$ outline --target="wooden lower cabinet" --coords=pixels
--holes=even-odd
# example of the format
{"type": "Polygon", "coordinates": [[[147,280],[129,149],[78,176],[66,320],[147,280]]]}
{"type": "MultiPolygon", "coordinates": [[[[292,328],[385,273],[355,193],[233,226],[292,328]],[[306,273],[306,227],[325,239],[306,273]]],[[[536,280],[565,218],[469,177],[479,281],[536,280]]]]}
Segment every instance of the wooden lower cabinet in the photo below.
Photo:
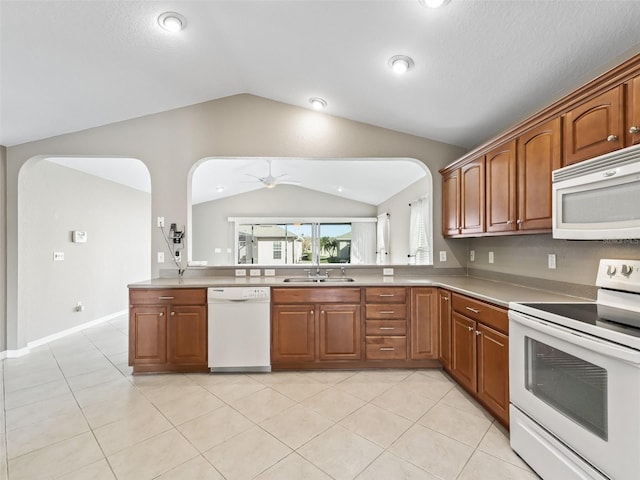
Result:
{"type": "Polygon", "coordinates": [[[478,396],[499,418],[508,420],[509,392],[509,373],[508,369],[509,361],[508,355],[509,351],[509,341],[508,336],[484,325],[479,323],[476,332],[480,332],[477,336],[477,390],[478,396]]]}
{"type": "Polygon", "coordinates": [[[438,304],[437,289],[429,287],[417,287],[411,289],[411,316],[410,320],[411,328],[411,359],[438,359],[438,331],[437,312],[438,304]]]}
{"type": "Polygon", "coordinates": [[[473,395],[503,424],[508,427],[509,421],[509,351],[507,310],[463,295],[451,293],[451,356],[449,366],[445,368],[457,382],[473,395]]]}
{"type": "Polygon", "coordinates": [[[320,305],[319,330],[320,335],[318,344],[319,348],[318,356],[319,360],[359,360],[361,357],[361,326],[360,305],[344,304],[335,305],[329,304],[327,305],[320,305]]]}
{"type": "Polygon", "coordinates": [[[272,336],[271,355],[273,363],[302,362],[309,362],[315,360],[315,317],[313,305],[273,305],[272,310],[272,336]]]}
{"type": "Polygon", "coordinates": [[[451,294],[448,290],[438,289],[438,316],[439,338],[439,358],[445,369],[450,368],[451,358],[451,294]]]}
{"type": "Polygon", "coordinates": [[[271,328],[271,350],[272,370],[302,369],[417,367],[439,367],[437,331],[437,289],[429,287],[412,288],[393,286],[355,288],[354,287],[272,287],[271,328]]]}
{"type": "Polygon", "coordinates": [[[207,362],[207,320],[206,289],[131,289],[129,294],[130,300],[129,329],[129,365],[133,367],[133,373],[166,372],[178,371],[183,372],[195,372],[208,371],[207,362]]]}

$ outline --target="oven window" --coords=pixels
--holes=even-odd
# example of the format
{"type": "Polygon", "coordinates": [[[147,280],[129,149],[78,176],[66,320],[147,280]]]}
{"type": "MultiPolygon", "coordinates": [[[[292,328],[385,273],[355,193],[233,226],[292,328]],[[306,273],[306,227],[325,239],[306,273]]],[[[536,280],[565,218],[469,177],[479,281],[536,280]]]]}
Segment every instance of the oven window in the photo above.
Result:
{"type": "Polygon", "coordinates": [[[533,339],[525,336],[525,350],[526,368],[525,385],[528,390],[545,403],[582,426],[599,437],[606,441],[608,436],[607,413],[607,371],[603,368],[533,339]]]}

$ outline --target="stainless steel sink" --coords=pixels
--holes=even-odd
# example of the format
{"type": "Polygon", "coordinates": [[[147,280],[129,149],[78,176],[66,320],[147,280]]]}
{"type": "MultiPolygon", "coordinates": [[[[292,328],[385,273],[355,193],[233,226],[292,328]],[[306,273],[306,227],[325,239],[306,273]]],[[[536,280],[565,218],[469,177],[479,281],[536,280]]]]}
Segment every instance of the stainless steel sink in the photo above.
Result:
{"type": "Polygon", "coordinates": [[[354,282],[355,280],[349,277],[288,277],[283,280],[284,282],[291,283],[335,283],[354,282]]]}

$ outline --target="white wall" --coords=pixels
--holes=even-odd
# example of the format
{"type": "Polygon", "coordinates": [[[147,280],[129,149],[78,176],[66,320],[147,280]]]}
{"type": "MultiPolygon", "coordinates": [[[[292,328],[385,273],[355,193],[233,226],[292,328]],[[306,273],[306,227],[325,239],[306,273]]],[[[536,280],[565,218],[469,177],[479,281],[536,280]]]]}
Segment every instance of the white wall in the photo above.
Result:
{"type": "Polygon", "coordinates": [[[27,326],[27,341],[33,341],[78,325],[127,309],[127,284],[149,278],[150,272],[150,194],[49,162],[42,159],[20,179],[20,228],[22,273],[19,283],[19,300],[22,306],[22,320],[27,326]],[[74,230],[87,231],[88,243],[72,243],[71,234],[74,230]],[[64,261],[53,262],[53,251],[64,252],[64,261]],[[84,311],[75,313],[74,308],[78,300],[84,304],[84,311]]]}
{"type": "MultiPolygon", "coordinates": [[[[409,244],[410,218],[410,202],[428,193],[431,182],[431,178],[427,174],[427,178],[423,178],[416,182],[378,206],[378,214],[386,213],[390,213],[390,228],[391,232],[390,247],[391,254],[389,263],[399,265],[408,264],[409,244]]],[[[439,224],[436,224],[434,219],[433,228],[435,232],[440,232],[439,224]]]]}
{"type": "MultiPolygon", "coordinates": [[[[21,244],[17,228],[21,214],[18,210],[18,177],[29,160],[42,156],[69,155],[94,156],[116,156],[141,159],[150,171],[152,186],[152,216],[148,224],[152,246],[148,259],[154,259],[156,251],[164,251],[164,240],[154,224],[156,216],[163,216],[167,222],[188,225],[190,216],[190,176],[193,168],[201,159],[213,157],[236,157],[259,156],[265,157],[380,158],[412,158],[422,161],[435,175],[438,170],[462,155],[466,150],[439,142],[361,123],[245,94],[230,97],[68,134],[14,146],[7,147],[7,348],[14,349],[25,345],[26,333],[21,310],[24,306],[18,302],[18,280],[21,270],[18,252],[21,244]]],[[[435,239],[436,250],[445,249],[450,253],[446,267],[460,267],[456,252],[462,252],[462,258],[466,261],[466,244],[447,243],[439,234],[435,239]]],[[[434,198],[440,199],[440,182],[434,182],[434,198]]],[[[157,276],[161,266],[152,261],[152,276],[157,276]]],[[[433,224],[441,225],[441,214],[438,206],[433,224]]]]}
{"type": "Polygon", "coordinates": [[[6,350],[6,329],[7,323],[6,318],[6,254],[7,250],[6,245],[6,148],[0,145],[0,352],[6,350]]]}
{"type": "Polygon", "coordinates": [[[234,249],[233,231],[230,231],[228,217],[311,217],[316,216],[329,217],[333,216],[346,217],[375,217],[377,210],[375,206],[304,188],[290,185],[280,185],[273,189],[261,189],[250,192],[192,206],[192,238],[193,260],[207,260],[210,265],[232,265],[235,261],[235,253],[227,254],[227,248],[234,249]],[[220,253],[214,253],[215,246],[221,249],[220,253]]]}

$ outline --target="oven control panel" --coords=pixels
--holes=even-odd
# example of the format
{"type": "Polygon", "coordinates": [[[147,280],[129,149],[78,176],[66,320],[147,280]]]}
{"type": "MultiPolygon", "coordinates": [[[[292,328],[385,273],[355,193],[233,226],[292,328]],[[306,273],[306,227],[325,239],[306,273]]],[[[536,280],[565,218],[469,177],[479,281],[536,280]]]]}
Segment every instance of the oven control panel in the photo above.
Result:
{"type": "Polygon", "coordinates": [[[640,260],[608,259],[601,259],[598,270],[596,281],[596,285],[600,287],[632,292],[640,293],[640,260]]]}

